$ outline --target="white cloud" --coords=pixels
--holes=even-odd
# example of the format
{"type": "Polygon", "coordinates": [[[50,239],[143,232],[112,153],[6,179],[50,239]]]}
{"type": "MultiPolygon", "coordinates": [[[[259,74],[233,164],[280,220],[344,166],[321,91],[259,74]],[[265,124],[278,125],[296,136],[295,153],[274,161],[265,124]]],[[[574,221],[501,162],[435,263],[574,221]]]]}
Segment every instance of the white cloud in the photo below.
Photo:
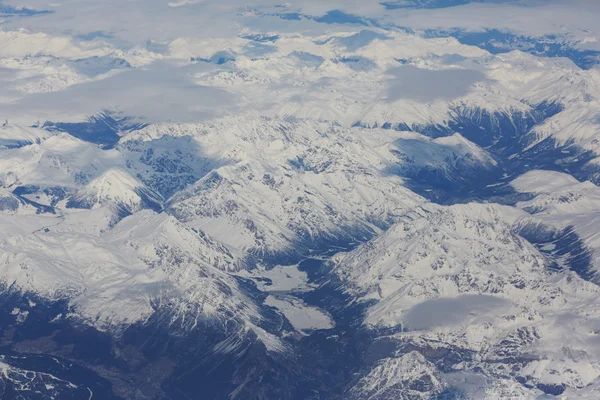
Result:
{"type": "MultiPolygon", "coordinates": [[[[594,48],[600,40],[596,15],[600,14],[600,4],[589,0],[575,0],[578,4],[559,0],[480,3],[435,10],[388,10],[377,0],[351,1],[298,1],[258,0],[254,3],[238,0],[65,0],[59,3],[52,0],[4,0],[3,4],[53,11],[53,13],[23,18],[9,18],[4,22],[0,38],[10,38],[0,43],[0,59],[13,58],[0,73],[0,114],[28,121],[41,119],[60,120],[78,119],[104,108],[116,108],[127,114],[143,117],[150,121],[196,121],[229,112],[249,109],[261,112],[290,97],[290,102],[281,105],[281,114],[336,116],[342,119],[360,106],[362,99],[379,98],[379,91],[384,91],[382,101],[409,99],[425,102],[458,98],[468,93],[473,84],[485,80],[483,73],[467,70],[449,70],[437,71],[408,67],[389,70],[396,61],[384,59],[389,52],[412,54],[401,41],[397,47],[384,43],[388,34],[380,30],[374,33],[362,26],[319,23],[312,19],[286,20],[264,14],[297,12],[317,17],[335,9],[370,19],[418,29],[459,27],[474,30],[486,28],[509,29],[535,34],[560,33],[586,39],[586,46],[594,48]],[[309,42],[311,38],[340,31],[346,32],[345,38],[337,41],[344,54],[337,61],[332,58],[322,67],[293,61],[277,64],[268,61],[294,52],[312,52],[326,47],[309,42]],[[82,77],[62,66],[62,61],[103,55],[124,58],[135,67],[144,65],[146,69],[135,69],[100,77],[82,77]],[[372,79],[381,79],[388,86],[382,89],[365,84],[361,92],[344,99],[337,95],[329,82],[354,81],[353,74],[374,73],[372,79]],[[209,58],[224,51],[245,59],[233,68],[201,63],[183,66],[192,57],[209,58]],[[256,32],[287,35],[287,39],[274,43],[251,43],[238,36],[256,32]],[[58,57],[54,64],[33,66],[26,57],[30,53],[58,57]],[[306,108],[293,99],[321,99],[322,103],[306,108]],[[40,92],[45,90],[54,92],[24,95],[23,84],[40,92]],[[301,72],[307,68],[321,68],[319,76],[301,72]],[[211,81],[210,71],[222,70],[223,74],[211,81]],[[261,82],[252,89],[240,89],[248,82],[261,82]],[[205,86],[200,86],[196,77],[205,72],[205,86]],[[366,48],[375,42],[383,42],[371,52],[366,48]],[[264,62],[252,64],[249,59],[264,58],[264,62]],[[392,79],[380,76],[387,69],[392,79]],[[328,107],[333,101],[341,101],[335,106],[328,107]],[[293,75],[296,82],[287,81],[293,75]]],[[[321,54],[315,54],[316,61],[333,57],[331,48],[321,54]]],[[[335,89],[347,96],[349,91],[340,83],[335,89]]]]}
{"type": "Polygon", "coordinates": [[[456,69],[436,70],[419,68],[412,66],[401,66],[387,71],[392,77],[389,83],[387,94],[388,101],[395,101],[401,99],[411,99],[423,102],[429,102],[437,99],[452,100],[466,95],[475,83],[486,80],[485,75],[476,70],[456,69]]]}
{"type": "Polygon", "coordinates": [[[170,121],[187,122],[200,121],[234,109],[236,102],[235,97],[223,89],[198,85],[193,82],[193,74],[203,68],[211,68],[202,64],[180,67],[158,62],[147,68],[125,71],[103,80],[73,85],[62,91],[34,94],[25,96],[11,104],[1,105],[0,110],[3,114],[25,116],[29,120],[49,120],[60,121],[79,120],[102,109],[116,109],[128,115],[144,118],[147,122],[159,122],[170,121]]]}

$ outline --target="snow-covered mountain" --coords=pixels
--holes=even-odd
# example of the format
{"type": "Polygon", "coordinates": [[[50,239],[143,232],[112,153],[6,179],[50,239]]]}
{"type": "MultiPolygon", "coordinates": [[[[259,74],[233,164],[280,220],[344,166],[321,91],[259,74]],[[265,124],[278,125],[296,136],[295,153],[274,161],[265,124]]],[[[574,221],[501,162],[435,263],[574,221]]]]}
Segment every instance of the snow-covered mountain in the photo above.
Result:
{"type": "Polygon", "coordinates": [[[523,223],[523,230],[534,239],[537,235],[538,246],[549,253],[561,257],[558,267],[574,270],[587,279],[597,282],[598,249],[598,240],[597,223],[600,194],[598,187],[589,181],[580,182],[568,174],[551,171],[533,170],[514,180],[511,184],[517,191],[527,193],[533,198],[518,203],[516,206],[530,213],[532,217],[523,223]]]}
{"type": "MultiPolygon", "coordinates": [[[[200,148],[215,148],[216,134],[225,145],[221,153],[212,157],[223,161],[223,166],[215,169],[198,181],[169,200],[166,211],[189,225],[203,230],[225,244],[242,258],[249,257],[272,262],[267,258],[303,255],[310,249],[329,243],[345,243],[369,237],[388,226],[399,214],[424,200],[402,187],[402,179],[387,172],[385,167],[392,163],[393,157],[388,148],[393,137],[383,132],[373,132],[360,129],[344,129],[331,124],[302,122],[292,123],[262,119],[245,119],[242,121],[223,121],[223,129],[217,129],[198,138],[200,148]],[[344,197],[343,203],[335,200],[344,197]]],[[[452,152],[452,148],[442,146],[442,151],[452,152]]],[[[196,126],[196,132],[204,130],[196,126]]]]}
{"type": "MultiPolygon", "coordinates": [[[[384,234],[349,253],[337,255],[331,261],[335,273],[357,301],[373,303],[368,307],[363,323],[388,333],[377,339],[396,351],[394,358],[386,358],[369,370],[351,391],[361,393],[359,397],[371,398],[370,386],[380,390],[379,398],[394,398],[402,388],[417,384],[426,373],[429,390],[436,392],[453,387],[456,374],[479,373],[501,386],[512,380],[513,391],[505,391],[505,396],[518,396],[562,392],[565,388],[582,389],[599,377],[599,361],[591,343],[595,340],[594,316],[598,311],[598,287],[569,271],[553,271],[548,268],[550,261],[517,234],[515,228],[525,214],[514,209],[490,205],[469,204],[444,208],[430,206],[409,214],[384,234]],[[416,350],[426,359],[411,358],[418,366],[414,377],[407,373],[380,387],[381,377],[397,374],[396,370],[416,350]]],[[[426,390],[420,390],[422,398],[432,395],[426,390]]]]}
{"type": "Polygon", "coordinates": [[[600,305],[599,272],[600,149],[598,145],[600,97],[598,7],[590,3],[411,0],[388,1],[259,3],[151,0],[122,4],[107,0],[57,2],[4,0],[0,6],[0,383],[0,398],[231,399],[595,399],[600,389],[600,353],[596,351],[600,305]]]}
{"type": "MultiPolygon", "coordinates": [[[[3,280],[6,287],[15,286],[21,290],[34,292],[54,299],[66,295],[73,295],[73,304],[86,318],[100,322],[104,320],[118,324],[124,321],[136,322],[152,313],[152,301],[158,301],[161,296],[172,297],[171,302],[177,303],[180,296],[169,295],[170,291],[191,291],[190,295],[198,299],[201,309],[209,313],[212,307],[219,308],[219,301],[215,291],[223,290],[219,286],[235,285],[234,280],[221,272],[228,269],[232,259],[222,247],[201,234],[185,227],[166,215],[145,211],[125,219],[102,237],[87,236],[76,232],[61,232],[49,217],[32,218],[30,226],[24,226],[22,232],[10,229],[12,223],[17,222],[14,216],[4,216],[4,225],[8,228],[3,234],[3,280]],[[180,280],[188,288],[176,288],[174,281],[180,280]],[[203,286],[201,290],[190,290],[195,285],[203,286]],[[209,299],[213,306],[204,305],[205,298],[209,299]],[[49,224],[41,229],[34,229],[44,224],[49,224]],[[214,281],[225,281],[217,285],[214,281]]],[[[228,289],[228,296],[232,295],[232,289],[228,289]]]]}
{"type": "Polygon", "coordinates": [[[159,195],[146,187],[139,181],[127,173],[127,171],[117,168],[107,170],[98,177],[93,179],[82,188],[67,199],[66,207],[71,208],[77,208],[94,210],[103,207],[111,209],[112,216],[109,226],[116,224],[122,217],[145,208],[160,210],[161,206],[161,199],[159,195]]]}

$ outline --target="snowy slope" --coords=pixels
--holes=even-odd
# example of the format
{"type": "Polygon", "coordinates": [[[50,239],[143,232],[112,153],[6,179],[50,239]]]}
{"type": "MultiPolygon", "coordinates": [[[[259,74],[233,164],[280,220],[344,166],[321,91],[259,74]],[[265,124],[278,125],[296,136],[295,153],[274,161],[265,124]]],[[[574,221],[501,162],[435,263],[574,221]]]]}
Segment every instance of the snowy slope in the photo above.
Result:
{"type": "Polygon", "coordinates": [[[0,128],[0,148],[22,147],[22,146],[34,143],[38,143],[42,140],[50,136],[50,133],[44,130],[32,128],[25,128],[6,123],[4,123],[0,128]]]}
{"type": "MultiPolygon", "coordinates": [[[[14,285],[24,291],[31,291],[52,299],[71,297],[73,309],[95,324],[111,326],[143,320],[153,314],[153,304],[163,304],[172,311],[171,322],[189,328],[201,320],[231,315],[231,318],[256,315],[252,303],[240,293],[233,278],[221,272],[231,267],[232,260],[223,247],[203,235],[179,224],[171,217],[146,211],[124,219],[109,232],[101,237],[65,232],[55,233],[52,224],[47,231],[35,227],[35,220],[25,232],[6,231],[2,233],[2,282],[8,286],[14,285]]],[[[3,216],[5,226],[11,223],[14,217],[3,216]]],[[[50,224],[51,220],[46,218],[45,223],[50,224]]]]}
{"type": "Polygon", "coordinates": [[[15,195],[6,189],[0,188],[0,213],[4,214],[13,215],[31,215],[37,213],[49,212],[49,210],[44,208],[40,209],[34,204],[28,204],[27,200],[15,195]]]}
{"type": "Polygon", "coordinates": [[[436,371],[435,366],[429,362],[419,353],[415,351],[396,358],[388,358],[383,360],[351,389],[349,398],[354,399],[415,399],[428,399],[437,394],[444,386],[439,375],[436,371]]]}
{"type": "MultiPolygon", "coordinates": [[[[595,338],[595,316],[599,311],[600,291],[596,285],[583,280],[572,272],[550,272],[546,267],[547,262],[542,254],[514,232],[513,227],[525,214],[514,209],[491,205],[469,204],[444,208],[429,206],[407,215],[386,233],[348,253],[338,255],[331,261],[334,271],[350,293],[360,301],[374,300],[367,310],[364,323],[374,328],[402,328],[402,333],[397,329],[388,337],[401,354],[416,348],[444,372],[472,371],[474,367],[493,379],[506,379],[505,370],[510,369],[509,377],[514,380],[516,393],[520,390],[517,381],[544,389],[545,385],[581,388],[595,380],[600,374],[599,354],[590,347],[595,338]],[[461,354],[455,361],[437,357],[435,352],[449,352],[461,354]],[[568,326],[562,323],[566,317],[569,321],[568,326]]],[[[388,367],[385,363],[368,372],[361,385],[376,385],[384,367],[387,375],[393,373],[395,360],[388,367]]]]}
{"type": "Polygon", "coordinates": [[[401,179],[386,172],[385,168],[392,165],[394,158],[387,145],[399,135],[357,129],[347,130],[328,124],[303,121],[294,124],[275,120],[246,119],[239,121],[224,121],[223,130],[214,127],[210,130],[197,127],[195,133],[200,148],[216,148],[222,143],[222,153],[208,156],[224,160],[224,166],[217,168],[193,185],[170,199],[167,211],[186,223],[204,230],[227,245],[239,255],[249,254],[261,257],[279,253],[303,251],[308,244],[330,241],[346,242],[368,236],[389,224],[403,211],[421,202],[420,198],[403,188],[401,179]]]}
{"type": "MultiPolygon", "coordinates": [[[[598,226],[600,214],[600,188],[590,182],[580,182],[571,176],[560,172],[536,170],[528,172],[511,182],[516,191],[532,194],[534,198],[517,204],[518,207],[533,215],[528,223],[545,225],[556,231],[572,229],[583,243],[584,248],[592,252],[587,266],[589,275],[595,279],[600,263],[600,239],[598,231],[598,226]]],[[[550,248],[549,251],[555,251],[559,248],[550,248]]],[[[559,247],[558,241],[555,247],[559,247]]]]}
{"type": "Polygon", "coordinates": [[[159,203],[161,200],[159,195],[154,193],[123,169],[114,168],[106,171],[98,177],[92,180],[75,194],[69,198],[67,205],[68,207],[93,209],[104,204],[113,204],[124,207],[127,211],[132,212],[138,211],[146,203],[151,206],[160,207],[159,203]]]}
{"type": "Polygon", "coordinates": [[[51,136],[40,142],[14,149],[2,149],[1,173],[6,186],[21,185],[60,186],[72,187],[114,164],[118,154],[102,152],[97,146],[92,146],[65,133],[51,136]]]}
{"type": "MultiPolygon", "coordinates": [[[[531,246],[511,233],[511,224],[524,214],[510,208],[472,204],[443,208],[429,205],[408,213],[396,224],[385,233],[351,253],[338,255],[332,262],[339,266],[336,270],[342,280],[351,282],[359,287],[364,296],[382,301],[371,309],[366,323],[393,325],[402,323],[406,308],[432,298],[484,293],[497,290],[496,285],[503,287],[502,281],[507,279],[520,281],[526,278],[528,271],[543,270],[543,260],[531,246]],[[521,280],[515,275],[515,267],[522,271],[521,280]],[[489,273],[494,273],[495,279],[490,280],[489,273]]],[[[512,290],[510,285],[502,290],[512,290]]]]}
{"type": "Polygon", "coordinates": [[[249,333],[269,351],[284,352],[287,346],[278,338],[261,327],[264,323],[260,304],[238,285],[238,280],[226,271],[232,269],[233,259],[224,247],[201,232],[185,226],[165,214],[156,214],[151,211],[141,211],[124,219],[103,235],[68,229],[69,225],[48,217],[32,217],[28,220],[0,215],[4,229],[0,232],[1,266],[0,281],[3,287],[35,295],[47,301],[68,301],[70,314],[55,315],[55,321],[79,321],[99,329],[117,333],[126,330],[129,326],[146,323],[150,319],[181,335],[202,327],[215,327],[226,331],[221,350],[226,354],[238,350],[249,333]],[[13,225],[21,223],[17,230],[13,225]]]}

